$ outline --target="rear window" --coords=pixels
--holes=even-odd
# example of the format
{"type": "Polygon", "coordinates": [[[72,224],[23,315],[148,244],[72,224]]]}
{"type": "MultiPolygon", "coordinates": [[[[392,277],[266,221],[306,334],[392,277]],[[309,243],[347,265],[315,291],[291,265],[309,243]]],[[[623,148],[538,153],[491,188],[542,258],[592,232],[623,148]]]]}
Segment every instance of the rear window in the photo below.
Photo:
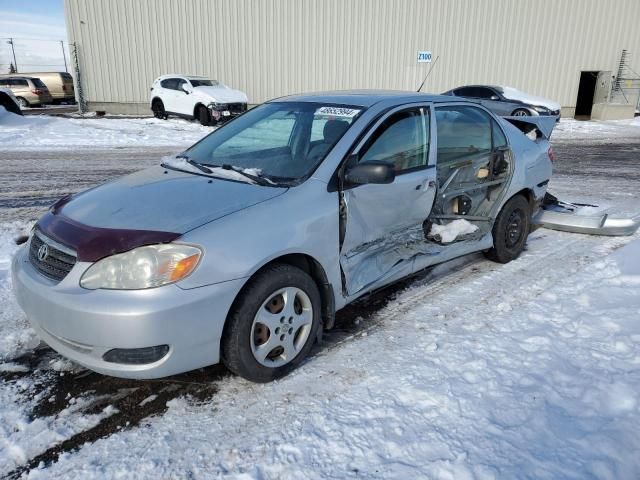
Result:
{"type": "Polygon", "coordinates": [[[32,78],[31,80],[35,87],[40,88],[46,88],[46,85],[38,78],[32,78]]]}
{"type": "Polygon", "coordinates": [[[61,73],[61,78],[62,76],[63,81],[71,83],[73,82],[73,80],[72,76],[68,73],[61,73]]]}

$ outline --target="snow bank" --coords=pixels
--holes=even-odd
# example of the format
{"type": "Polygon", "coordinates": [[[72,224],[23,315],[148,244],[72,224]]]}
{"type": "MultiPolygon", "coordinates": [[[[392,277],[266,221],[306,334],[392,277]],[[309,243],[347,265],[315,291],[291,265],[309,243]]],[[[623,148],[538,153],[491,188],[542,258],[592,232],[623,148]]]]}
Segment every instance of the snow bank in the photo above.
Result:
{"type": "Polygon", "coordinates": [[[191,145],[212,131],[211,127],[204,127],[196,123],[178,119],[162,120],[151,118],[66,118],[43,115],[21,116],[10,113],[0,106],[0,144],[4,149],[22,150],[26,149],[91,147],[92,148],[157,146],[184,147],[191,145]]]}
{"type": "Polygon", "coordinates": [[[640,141],[640,117],[635,117],[635,119],[603,121],[592,120],[588,121],[580,121],[573,119],[562,119],[553,131],[552,140],[560,140],[567,141],[596,140],[611,141],[617,138],[633,138],[640,141]]]}
{"type": "Polygon", "coordinates": [[[11,290],[10,265],[12,256],[18,248],[14,241],[15,238],[29,232],[31,225],[24,222],[15,222],[11,223],[0,223],[0,363],[36,346],[39,342],[34,332],[29,326],[23,313],[17,304],[11,290]]]}
{"type": "Polygon", "coordinates": [[[464,219],[459,219],[443,225],[433,224],[428,235],[444,243],[450,243],[457,239],[458,237],[472,233],[478,230],[477,226],[464,219]]]}

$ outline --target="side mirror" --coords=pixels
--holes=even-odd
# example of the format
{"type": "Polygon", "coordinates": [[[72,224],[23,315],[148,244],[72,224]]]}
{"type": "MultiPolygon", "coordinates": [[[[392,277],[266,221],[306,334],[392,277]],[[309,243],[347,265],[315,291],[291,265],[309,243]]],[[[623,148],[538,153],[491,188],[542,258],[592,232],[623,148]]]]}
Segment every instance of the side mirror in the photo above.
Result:
{"type": "Polygon", "coordinates": [[[490,100],[495,101],[499,101],[500,99],[500,97],[494,94],[495,95],[491,95],[490,100]]]}
{"type": "Polygon", "coordinates": [[[387,162],[379,161],[367,161],[358,164],[349,169],[345,175],[345,180],[350,183],[358,185],[363,184],[389,184],[393,182],[395,178],[395,170],[393,165],[387,162]]]}
{"type": "Polygon", "coordinates": [[[183,91],[187,94],[190,94],[193,90],[190,84],[186,83],[183,83],[181,87],[183,91]]]}

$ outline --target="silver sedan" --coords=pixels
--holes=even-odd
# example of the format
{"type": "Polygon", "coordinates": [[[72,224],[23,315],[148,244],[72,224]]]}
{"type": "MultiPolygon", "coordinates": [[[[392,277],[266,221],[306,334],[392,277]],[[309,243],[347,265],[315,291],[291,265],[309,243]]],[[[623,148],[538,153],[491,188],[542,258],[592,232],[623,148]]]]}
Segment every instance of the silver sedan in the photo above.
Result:
{"type": "Polygon", "coordinates": [[[12,260],[14,293],[40,338],[63,355],[97,372],[128,378],[156,378],[222,362],[232,371],[250,380],[264,382],[282,376],[301,363],[325,329],[332,328],[336,311],[363,295],[437,263],[481,250],[498,263],[514,260],[524,248],[533,214],[543,200],[552,169],[549,136],[555,122],[550,118],[500,119],[483,107],[463,99],[406,92],[355,91],[285,97],[268,102],[231,121],[179,155],[164,159],[162,164],[58,201],[37,223],[28,240],[12,260]]]}

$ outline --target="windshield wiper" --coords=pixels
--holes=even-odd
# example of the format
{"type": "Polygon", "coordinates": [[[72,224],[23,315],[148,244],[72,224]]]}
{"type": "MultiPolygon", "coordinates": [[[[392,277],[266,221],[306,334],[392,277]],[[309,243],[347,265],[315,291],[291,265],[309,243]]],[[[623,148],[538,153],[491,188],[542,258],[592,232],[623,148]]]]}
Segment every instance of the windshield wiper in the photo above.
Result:
{"type": "Polygon", "coordinates": [[[275,186],[275,184],[265,178],[258,175],[255,175],[248,173],[242,169],[229,164],[223,164],[219,167],[226,170],[230,170],[240,174],[262,186],[275,186]]]}
{"type": "Polygon", "coordinates": [[[210,174],[214,172],[209,168],[193,160],[186,155],[177,155],[176,158],[179,158],[183,159],[189,164],[193,166],[204,173],[210,174]]]}

